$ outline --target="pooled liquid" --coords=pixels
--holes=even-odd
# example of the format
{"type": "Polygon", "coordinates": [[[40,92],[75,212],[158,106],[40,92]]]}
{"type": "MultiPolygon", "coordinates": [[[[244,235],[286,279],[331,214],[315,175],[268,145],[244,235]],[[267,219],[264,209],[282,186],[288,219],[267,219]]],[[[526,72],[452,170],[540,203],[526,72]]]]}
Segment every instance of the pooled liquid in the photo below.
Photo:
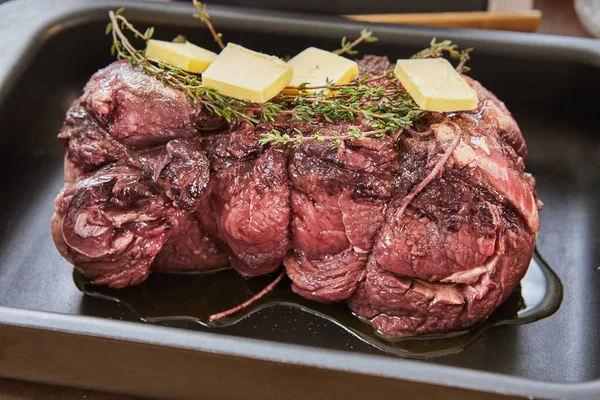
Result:
{"type": "Polygon", "coordinates": [[[536,249],[527,273],[517,290],[497,309],[487,318],[467,330],[447,334],[425,335],[407,338],[392,339],[382,336],[366,322],[354,315],[346,304],[323,304],[305,299],[292,292],[290,279],[286,278],[279,283],[274,290],[235,314],[213,321],[208,320],[211,315],[234,307],[254,296],[275,279],[275,275],[271,275],[245,279],[232,269],[200,274],[153,274],[142,284],[122,289],[112,289],[108,287],[94,285],[75,269],[74,274],[75,285],[85,294],[122,303],[144,321],[155,323],[177,320],[193,321],[205,326],[216,328],[231,325],[264,308],[278,306],[295,307],[335,323],[365,342],[381,350],[404,357],[415,358],[426,358],[456,353],[467,347],[489,328],[501,325],[530,323],[552,315],[560,306],[563,294],[562,285],[556,275],[540,256],[536,249]]]}

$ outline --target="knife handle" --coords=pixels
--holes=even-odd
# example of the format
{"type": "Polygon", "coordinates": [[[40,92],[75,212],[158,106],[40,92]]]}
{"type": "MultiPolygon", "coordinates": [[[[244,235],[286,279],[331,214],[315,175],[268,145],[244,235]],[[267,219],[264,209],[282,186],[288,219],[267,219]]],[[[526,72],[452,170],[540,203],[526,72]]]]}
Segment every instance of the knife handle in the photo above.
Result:
{"type": "Polygon", "coordinates": [[[434,13],[394,14],[360,14],[344,15],[346,18],[358,21],[394,24],[402,24],[435,26],[465,28],[503,30],[527,32],[534,32],[538,30],[542,16],[541,10],[526,10],[528,11],[510,12],[456,12],[434,13]]]}

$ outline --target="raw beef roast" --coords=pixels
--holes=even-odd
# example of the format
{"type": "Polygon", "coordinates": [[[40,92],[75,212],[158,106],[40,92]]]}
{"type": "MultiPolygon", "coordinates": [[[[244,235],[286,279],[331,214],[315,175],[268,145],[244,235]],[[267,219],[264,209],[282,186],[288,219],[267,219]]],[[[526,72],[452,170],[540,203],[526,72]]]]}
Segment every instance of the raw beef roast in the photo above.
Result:
{"type": "MultiPolygon", "coordinates": [[[[124,62],[116,62],[95,74],[69,110],[59,136],[68,150],[65,159],[65,186],[56,200],[51,232],[61,254],[96,283],[118,288],[141,283],[151,271],[203,271],[231,266],[246,277],[270,273],[283,266],[297,294],[321,302],[346,302],[357,315],[369,320],[383,335],[398,337],[463,329],[485,318],[512,293],[528,268],[539,226],[538,211],[541,205],[536,197],[533,177],[523,171],[526,147],[519,128],[502,102],[473,79],[465,78],[480,96],[478,110],[448,114],[429,113],[411,128],[381,139],[346,140],[337,149],[327,142],[308,141],[300,146],[262,146],[259,137],[275,128],[286,134],[297,129],[308,136],[323,128],[347,134],[349,123],[297,122],[282,114],[274,122],[255,125],[239,120],[229,123],[200,106],[193,107],[184,93],[165,85],[124,62]]],[[[390,65],[385,57],[368,56],[359,62],[362,73],[379,74],[390,65]]],[[[352,125],[368,131],[368,122],[357,120],[352,125]]]]}

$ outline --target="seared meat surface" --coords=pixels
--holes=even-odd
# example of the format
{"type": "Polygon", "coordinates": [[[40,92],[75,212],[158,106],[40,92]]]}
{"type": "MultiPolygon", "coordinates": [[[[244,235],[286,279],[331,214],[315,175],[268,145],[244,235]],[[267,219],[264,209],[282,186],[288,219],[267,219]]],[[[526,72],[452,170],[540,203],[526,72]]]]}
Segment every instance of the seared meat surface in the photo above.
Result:
{"type": "Polygon", "coordinates": [[[180,212],[152,181],[147,178],[138,170],[125,165],[109,165],[66,187],[56,200],[52,226],[54,240],[62,255],[83,271],[98,284],[106,284],[116,287],[122,287],[139,283],[145,279],[151,264],[176,226],[180,212]]]}
{"type": "MultiPolygon", "coordinates": [[[[346,300],[353,311],[389,337],[462,330],[486,317],[512,293],[527,270],[540,224],[534,178],[523,170],[527,150],[521,132],[503,103],[473,79],[464,78],[479,93],[479,107],[475,111],[446,114],[431,113],[395,137],[347,139],[336,149],[328,142],[308,141],[299,146],[261,146],[258,138],[275,127],[284,133],[297,129],[307,136],[324,127],[345,134],[350,123],[296,122],[283,115],[272,122],[253,126],[242,120],[227,123],[201,106],[193,106],[183,94],[123,62],[116,62],[92,76],[82,96],[70,108],[59,136],[68,151],[65,157],[65,187],[57,198],[52,223],[53,238],[62,255],[96,283],[119,287],[141,283],[151,271],[201,271],[231,266],[246,277],[271,273],[283,265],[297,294],[316,301],[332,303],[346,300]]],[[[385,57],[367,56],[359,62],[361,73],[378,75],[391,65],[385,57]]],[[[368,131],[368,121],[356,120],[351,125],[368,131]]]]}

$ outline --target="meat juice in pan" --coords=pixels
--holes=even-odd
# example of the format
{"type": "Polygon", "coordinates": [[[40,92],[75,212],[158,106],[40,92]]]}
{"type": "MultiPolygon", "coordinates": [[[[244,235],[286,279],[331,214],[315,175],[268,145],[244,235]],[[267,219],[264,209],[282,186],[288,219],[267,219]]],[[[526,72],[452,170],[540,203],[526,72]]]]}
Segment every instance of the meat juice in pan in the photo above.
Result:
{"type": "MultiPolygon", "coordinates": [[[[526,147],[518,127],[502,103],[475,81],[467,80],[480,96],[481,106],[475,113],[433,114],[405,132],[397,145],[391,138],[348,141],[342,150],[316,142],[286,150],[260,147],[257,140],[269,124],[255,127],[241,120],[229,124],[200,107],[192,107],[183,93],[163,85],[120,61],[95,74],[85,87],[84,95],[71,106],[60,135],[68,150],[65,160],[65,188],[57,199],[52,225],[57,248],[94,283],[119,288],[142,283],[151,271],[159,272],[215,270],[230,265],[246,278],[272,273],[283,263],[291,282],[237,314],[209,325],[227,325],[258,308],[276,304],[294,305],[328,318],[380,348],[402,354],[427,356],[462,348],[488,326],[509,322],[527,322],[553,313],[560,303],[560,286],[555,276],[537,256],[529,273],[538,276],[542,294],[524,312],[516,288],[528,267],[539,225],[533,177],[523,172],[526,147]],[[451,332],[450,338],[408,339],[392,342],[388,338],[451,332]],[[345,301],[366,323],[351,315],[346,305],[317,304],[345,301]],[[263,231],[253,229],[252,221],[259,220],[263,231]],[[440,165],[439,177],[426,175],[440,165]],[[410,190],[424,182],[417,194],[410,190]]],[[[244,301],[250,283],[231,271],[184,278],[195,283],[197,289],[228,283],[230,298],[221,304],[194,302],[195,308],[183,312],[175,298],[156,297],[168,302],[170,315],[160,315],[157,319],[186,316],[207,323],[206,314],[221,311],[230,300],[244,301]]],[[[77,284],[84,292],[125,302],[143,318],[153,320],[151,303],[145,306],[139,301],[148,290],[175,282],[183,288],[183,278],[169,278],[156,274],[143,284],[122,290],[91,285],[77,272],[77,284]]],[[[390,67],[385,57],[366,56],[360,63],[363,72],[390,67]]],[[[522,286],[526,300],[535,284],[525,279],[522,286]]],[[[309,134],[315,127],[303,122],[293,126],[309,134]]],[[[164,295],[178,290],[160,290],[164,295]]]]}
{"type": "Polygon", "coordinates": [[[148,280],[136,286],[119,289],[96,285],[75,269],[73,274],[75,283],[82,292],[92,296],[121,303],[146,322],[161,323],[172,321],[191,321],[207,327],[216,328],[232,325],[262,309],[276,306],[297,308],[337,324],[356,337],[383,351],[407,358],[427,358],[457,353],[472,343],[487,330],[496,326],[530,323],[552,315],[560,306],[562,299],[562,286],[557,276],[536,252],[526,275],[515,292],[486,319],[467,330],[445,334],[432,334],[409,338],[391,339],[380,334],[367,322],[361,320],[349,310],[346,304],[325,304],[307,300],[292,292],[290,279],[285,279],[274,290],[235,314],[215,321],[208,320],[211,315],[240,304],[259,292],[274,279],[272,275],[245,279],[232,269],[213,272],[189,274],[173,273],[165,274],[159,273],[150,275],[148,280]]]}

